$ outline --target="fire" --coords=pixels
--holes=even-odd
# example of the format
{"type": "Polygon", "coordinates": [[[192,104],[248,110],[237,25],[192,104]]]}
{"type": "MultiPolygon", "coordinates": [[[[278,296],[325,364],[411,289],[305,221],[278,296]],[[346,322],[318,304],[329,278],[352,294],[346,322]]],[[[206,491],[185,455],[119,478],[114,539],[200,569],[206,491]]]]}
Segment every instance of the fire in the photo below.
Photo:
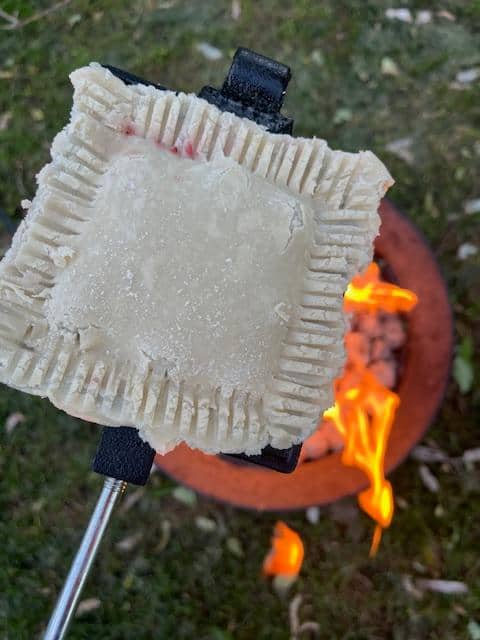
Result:
{"type": "Polygon", "coordinates": [[[379,310],[385,311],[390,313],[401,312],[409,312],[417,304],[418,298],[413,292],[383,281],[380,278],[380,270],[377,264],[372,262],[363,273],[356,275],[349,284],[344,299],[344,310],[347,312],[375,312],[379,310]]]}
{"type": "MultiPolygon", "coordinates": [[[[400,401],[399,396],[379,382],[359,359],[350,358],[342,376],[335,381],[335,405],[324,413],[324,419],[331,420],[344,439],[344,448],[341,461],[346,465],[357,467],[365,473],[371,485],[357,496],[360,506],[377,524],[373,538],[370,553],[374,556],[379,545],[383,529],[389,526],[393,517],[394,507],[392,486],[385,478],[384,461],[387,444],[396,411],[400,401]]],[[[410,311],[417,302],[417,296],[412,292],[380,280],[380,271],[377,264],[371,263],[365,271],[353,278],[345,294],[344,309],[348,312],[362,312],[375,313],[379,311],[385,311],[390,313],[410,311]]]]}
{"type": "Polygon", "coordinates": [[[263,566],[263,575],[271,576],[296,577],[299,573],[303,562],[304,554],[304,548],[303,543],[299,535],[282,521],[278,521],[275,526],[271,549],[264,561],[263,566]]]}

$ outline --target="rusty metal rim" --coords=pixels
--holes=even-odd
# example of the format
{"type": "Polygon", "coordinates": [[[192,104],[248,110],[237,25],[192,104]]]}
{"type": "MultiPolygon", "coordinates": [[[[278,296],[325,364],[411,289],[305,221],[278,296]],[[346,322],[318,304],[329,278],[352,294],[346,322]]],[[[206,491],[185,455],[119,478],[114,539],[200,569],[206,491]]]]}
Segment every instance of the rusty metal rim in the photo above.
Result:
{"type": "MultiPolygon", "coordinates": [[[[390,265],[401,286],[411,289],[419,296],[419,303],[410,317],[404,369],[399,389],[401,401],[392,430],[386,456],[386,468],[388,473],[403,461],[411,449],[422,437],[434,418],[444,396],[450,373],[453,348],[453,320],[445,284],[434,256],[420,231],[388,200],[383,200],[380,207],[382,226],[375,247],[376,253],[390,265]]],[[[358,470],[343,466],[340,452],[321,459],[301,464],[293,474],[284,475],[258,467],[238,466],[219,458],[181,445],[164,456],[156,455],[155,463],[170,477],[215,500],[248,509],[275,511],[302,509],[312,505],[328,504],[348,495],[355,494],[367,486],[365,476],[358,470]]]]}

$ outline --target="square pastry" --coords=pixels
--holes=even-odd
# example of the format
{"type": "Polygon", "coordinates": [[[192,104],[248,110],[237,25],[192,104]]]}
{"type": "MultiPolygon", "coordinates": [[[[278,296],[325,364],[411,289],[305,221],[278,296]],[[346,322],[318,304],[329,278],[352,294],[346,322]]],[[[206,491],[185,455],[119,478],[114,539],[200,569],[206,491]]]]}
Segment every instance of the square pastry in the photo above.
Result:
{"type": "Polygon", "coordinates": [[[69,414],[106,425],[136,426],[141,436],[162,453],[182,442],[209,452],[259,452],[267,443],[282,449],[304,440],[315,428],[322,413],[333,403],[332,383],[344,363],[342,297],[350,278],[372,258],[372,242],[379,228],[378,204],[392,180],[384,165],[371,152],[349,153],[330,150],[325,141],[267,133],[260,125],[219,110],[200,98],[141,85],[128,86],[97,63],[73,72],[74,98],[70,124],[54,138],[51,162],[38,174],[38,191],[0,267],[0,381],[25,391],[46,397],[69,414]]]}

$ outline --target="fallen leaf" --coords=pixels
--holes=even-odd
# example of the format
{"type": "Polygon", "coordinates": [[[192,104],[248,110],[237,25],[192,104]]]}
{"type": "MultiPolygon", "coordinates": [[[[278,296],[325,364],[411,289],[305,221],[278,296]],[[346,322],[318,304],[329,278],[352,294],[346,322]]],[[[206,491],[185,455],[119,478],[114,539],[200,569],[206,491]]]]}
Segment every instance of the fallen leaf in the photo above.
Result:
{"type": "Polygon", "coordinates": [[[11,111],[7,111],[1,114],[0,115],[0,131],[6,130],[13,116],[12,112],[11,111]]]}
{"type": "Polygon", "coordinates": [[[423,445],[418,445],[412,450],[411,455],[413,459],[419,462],[428,463],[438,462],[440,463],[449,461],[449,457],[446,453],[439,449],[423,445]]]}
{"type": "Polygon", "coordinates": [[[456,81],[461,84],[470,84],[480,77],[480,68],[469,68],[471,69],[462,70],[456,74],[456,81]]]}
{"type": "Polygon", "coordinates": [[[239,0],[232,0],[231,7],[231,13],[232,19],[236,21],[240,18],[242,10],[241,1],[239,0]]]}
{"type": "Polygon", "coordinates": [[[333,124],[337,125],[342,124],[348,122],[352,119],[352,111],[348,108],[339,108],[335,113],[333,117],[333,124]]]}
{"type": "Polygon", "coordinates": [[[464,211],[469,215],[471,215],[480,212],[480,198],[475,199],[469,200],[464,203],[464,211]]]}
{"type": "Polygon", "coordinates": [[[82,20],[82,15],[78,13],[74,14],[73,14],[68,18],[67,23],[71,28],[82,20]]]}
{"type": "Polygon", "coordinates": [[[79,617],[89,613],[97,609],[101,606],[101,600],[97,598],[88,598],[81,601],[78,606],[74,617],[79,617]]]}
{"type": "Polygon", "coordinates": [[[412,596],[417,600],[421,600],[423,597],[423,592],[417,588],[411,576],[407,575],[403,575],[401,579],[402,586],[407,593],[412,596]]]}
{"type": "Polygon", "coordinates": [[[385,145],[385,149],[403,160],[410,165],[414,165],[414,158],[412,150],[413,139],[410,137],[405,137],[403,138],[397,139],[385,145]]]}
{"type": "Polygon", "coordinates": [[[172,497],[179,502],[187,506],[192,507],[196,505],[197,499],[196,493],[190,489],[182,486],[177,486],[172,492],[172,497]]]}
{"type": "Polygon", "coordinates": [[[476,255],[478,252],[478,248],[472,243],[467,242],[462,244],[458,247],[457,254],[457,258],[462,261],[467,259],[472,256],[476,255]]]}
{"type": "Polygon", "coordinates": [[[457,383],[461,393],[464,394],[468,393],[472,388],[474,376],[473,367],[472,363],[459,353],[458,352],[454,359],[453,368],[453,375],[457,383]]]}
{"type": "Polygon", "coordinates": [[[155,548],[155,551],[160,552],[164,550],[167,546],[169,542],[171,535],[172,525],[169,520],[165,519],[166,520],[162,520],[161,525],[162,534],[160,539],[158,543],[155,548]]]}
{"type": "Polygon", "coordinates": [[[127,552],[131,551],[134,547],[138,545],[143,536],[143,532],[137,532],[133,534],[124,538],[118,542],[115,545],[118,550],[123,552],[127,552]]]}
{"type": "Polygon", "coordinates": [[[439,10],[441,11],[437,11],[437,16],[448,20],[452,22],[456,22],[456,16],[449,11],[445,10],[439,10]]]}
{"type": "Polygon", "coordinates": [[[289,604],[290,640],[299,640],[305,633],[309,632],[317,635],[320,630],[320,626],[317,622],[311,621],[300,623],[300,607],[304,598],[300,593],[294,596],[289,604]]]}
{"type": "Polygon", "coordinates": [[[408,23],[412,23],[412,16],[411,11],[407,8],[390,8],[385,11],[385,15],[388,19],[393,20],[397,20],[408,23]]]}
{"type": "Polygon", "coordinates": [[[415,24],[420,25],[424,25],[430,23],[432,18],[432,12],[429,10],[421,10],[416,13],[415,22],[415,24]]]}
{"type": "Polygon", "coordinates": [[[381,71],[382,75],[391,76],[398,76],[400,72],[399,68],[394,60],[388,57],[384,57],[381,61],[381,71]]]}
{"type": "Polygon", "coordinates": [[[464,582],[452,580],[432,579],[422,579],[417,579],[416,584],[418,588],[424,591],[430,591],[450,595],[465,594],[469,591],[468,587],[464,582]]]}
{"type": "Polygon", "coordinates": [[[436,477],[424,463],[419,466],[419,473],[422,481],[424,485],[427,489],[433,493],[438,493],[440,486],[438,479],[436,477]]]}
{"type": "Polygon", "coordinates": [[[36,513],[40,512],[43,508],[46,502],[45,498],[42,497],[32,503],[31,507],[33,512],[36,513]]]}
{"type": "Polygon", "coordinates": [[[7,435],[11,434],[15,427],[19,424],[23,423],[26,419],[24,415],[20,412],[16,412],[9,415],[5,423],[5,430],[7,435]]]}
{"type": "Polygon", "coordinates": [[[244,552],[240,542],[237,537],[228,537],[226,541],[226,546],[230,553],[236,557],[241,558],[244,556],[244,552]]]}
{"type": "Polygon", "coordinates": [[[37,108],[33,108],[30,110],[30,114],[32,118],[35,122],[40,122],[44,120],[44,114],[42,110],[37,108]]]}
{"type": "Polygon", "coordinates": [[[412,566],[417,573],[425,574],[427,571],[427,567],[423,564],[417,560],[413,560],[415,561],[412,561],[412,566]]]}
{"type": "Polygon", "coordinates": [[[472,640],[480,640],[480,625],[474,620],[470,620],[467,626],[467,630],[470,638],[472,640]]]}
{"type": "Polygon", "coordinates": [[[319,66],[323,66],[325,62],[325,57],[323,53],[320,49],[316,49],[311,52],[310,58],[313,63],[319,66]]]}
{"type": "Polygon", "coordinates": [[[200,42],[195,45],[196,50],[208,60],[213,61],[220,60],[223,56],[222,51],[216,47],[206,42],[200,42]]]}
{"type": "Polygon", "coordinates": [[[440,518],[444,517],[445,513],[445,510],[441,504],[437,504],[434,510],[434,513],[435,517],[440,518]]]}
{"type": "Polygon", "coordinates": [[[319,522],[320,516],[321,515],[320,508],[317,506],[311,506],[313,507],[309,507],[306,511],[306,520],[312,524],[316,524],[319,522]]]}
{"type": "Polygon", "coordinates": [[[462,458],[465,463],[473,463],[480,462],[480,448],[475,448],[464,451],[462,458]]]}
{"type": "Polygon", "coordinates": [[[195,519],[195,524],[199,530],[206,532],[213,532],[217,527],[217,523],[212,519],[202,516],[196,516],[195,519]]]}

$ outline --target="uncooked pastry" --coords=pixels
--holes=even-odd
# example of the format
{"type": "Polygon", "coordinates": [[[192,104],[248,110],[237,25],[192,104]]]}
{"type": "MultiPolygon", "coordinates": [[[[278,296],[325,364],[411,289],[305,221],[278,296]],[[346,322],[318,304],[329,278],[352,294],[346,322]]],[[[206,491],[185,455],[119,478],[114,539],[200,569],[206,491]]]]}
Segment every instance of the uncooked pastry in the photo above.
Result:
{"type": "Polygon", "coordinates": [[[314,430],[322,413],[332,402],[332,382],[344,362],[342,296],[349,279],[370,260],[379,223],[378,202],[392,181],[383,164],[370,152],[348,153],[330,150],[325,141],[271,134],[252,122],[221,111],[193,95],[177,94],[141,85],[128,86],[96,63],[71,73],[75,90],[71,121],[52,143],[52,160],[38,175],[38,191],[0,267],[0,379],[11,386],[46,397],[68,413],[106,425],[138,426],[141,436],[162,453],[181,441],[210,452],[259,452],[267,443],[282,449],[302,440],[314,430]]]}

